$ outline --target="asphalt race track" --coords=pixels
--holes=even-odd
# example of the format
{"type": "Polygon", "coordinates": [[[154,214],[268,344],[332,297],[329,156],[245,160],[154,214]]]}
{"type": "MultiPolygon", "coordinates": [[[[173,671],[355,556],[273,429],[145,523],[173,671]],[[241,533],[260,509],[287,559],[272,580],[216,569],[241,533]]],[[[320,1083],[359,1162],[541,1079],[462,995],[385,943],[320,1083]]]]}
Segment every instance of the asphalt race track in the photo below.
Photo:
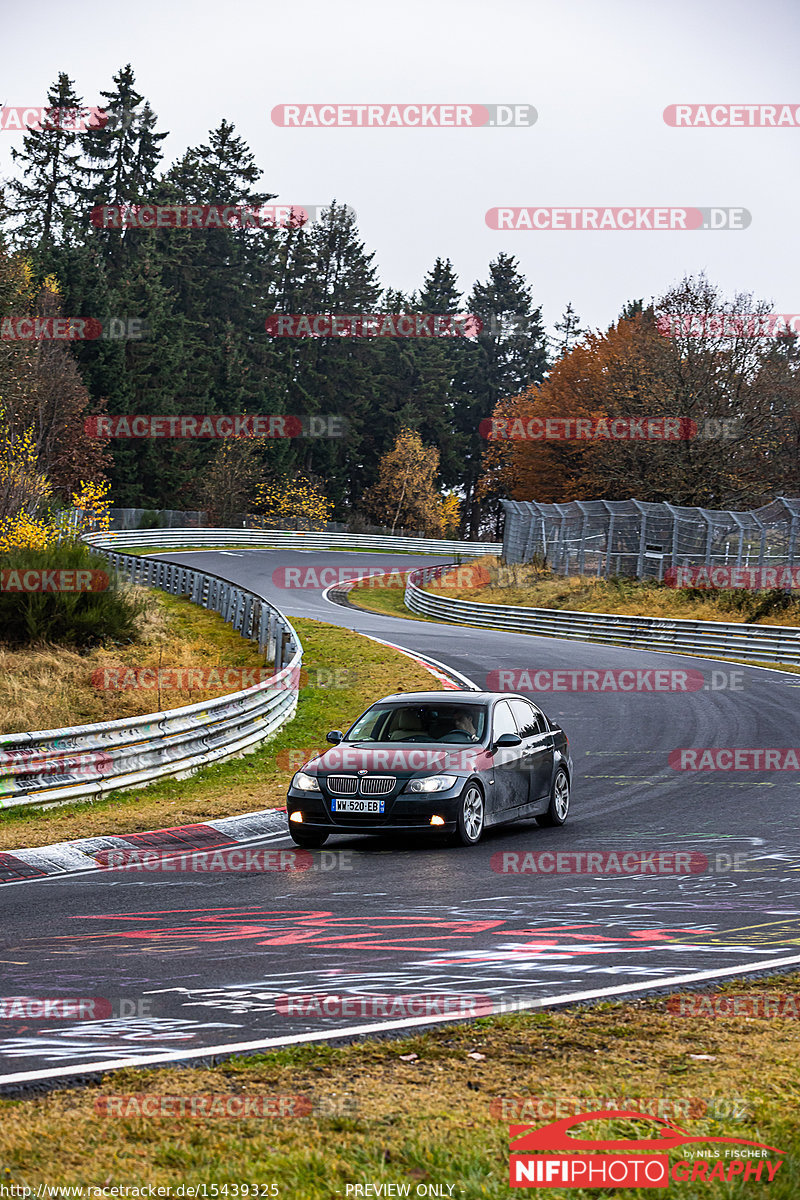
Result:
{"type": "MultiPolygon", "coordinates": [[[[669,668],[702,672],[706,684],[694,692],[539,694],[538,701],[566,727],[575,765],[571,818],[563,828],[541,829],[528,822],[489,834],[473,849],[335,836],[315,858],[330,869],[263,873],[153,874],[97,872],[28,882],[2,888],[2,995],[100,997],[111,1003],[111,1016],[100,1020],[0,1020],[0,1086],[131,1063],[198,1057],[236,1049],[404,1027],[426,1020],[364,1010],[333,1015],[280,998],[351,993],[387,996],[451,993],[467,1014],[476,996],[497,1010],[702,983],[718,977],[792,968],[800,962],[800,850],[798,846],[798,771],[679,771],[669,765],[669,753],[679,747],[798,747],[800,677],[708,660],[396,619],[333,605],[316,589],[281,589],[272,576],[280,567],[410,567],[431,557],[276,550],[172,554],[171,560],[196,564],[263,593],[290,616],[314,617],[376,636],[455,669],[481,687],[496,668],[669,668]],[[572,852],[561,862],[580,866],[578,852],[691,853],[698,868],[694,874],[509,873],[496,869],[531,851],[572,852]]],[[[287,833],[264,840],[269,847],[291,846],[287,833]]]]}

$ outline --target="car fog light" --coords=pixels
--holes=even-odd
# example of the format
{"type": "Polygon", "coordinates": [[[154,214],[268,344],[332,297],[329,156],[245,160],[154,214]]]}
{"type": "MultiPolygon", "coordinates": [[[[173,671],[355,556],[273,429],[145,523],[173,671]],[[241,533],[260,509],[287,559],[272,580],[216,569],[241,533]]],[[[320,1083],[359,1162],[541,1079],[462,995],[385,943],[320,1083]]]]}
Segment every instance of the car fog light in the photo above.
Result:
{"type": "Polygon", "coordinates": [[[303,823],[303,815],[301,811],[295,811],[290,814],[289,820],[296,823],[303,823]]]}
{"type": "Polygon", "coordinates": [[[435,815],[431,817],[430,822],[431,825],[438,826],[444,825],[444,820],[441,816],[435,815]]]}

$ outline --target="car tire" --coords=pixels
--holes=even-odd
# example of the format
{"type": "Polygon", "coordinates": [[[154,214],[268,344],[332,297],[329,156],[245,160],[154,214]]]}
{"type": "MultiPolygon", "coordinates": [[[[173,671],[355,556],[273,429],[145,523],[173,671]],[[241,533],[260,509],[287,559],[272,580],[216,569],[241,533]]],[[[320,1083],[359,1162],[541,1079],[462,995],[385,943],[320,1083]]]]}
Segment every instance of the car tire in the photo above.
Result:
{"type": "Polygon", "coordinates": [[[568,775],[562,767],[556,771],[551,790],[549,807],[546,812],[535,819],[540,826],[560,826],[564,824],[568,816],[570,801],[570,784],[568,775]]]}
{"type": "Polygon", "coordinates": [[[457,829],[453,837],[454,843],[466,846],[472,846],[478,843],[483,833],[485,822],[485,802],[483,794],[479,786],[471,782],[466,789],[459,804],[457,820],[457,829]]]}
{"type": "Polygon", "coordinates": [[[329,835],[326,831],[295,830],[290,823],[289,833],[296,845],[303,848],[311,849],[320,848],[328,839],[329,835]]]}

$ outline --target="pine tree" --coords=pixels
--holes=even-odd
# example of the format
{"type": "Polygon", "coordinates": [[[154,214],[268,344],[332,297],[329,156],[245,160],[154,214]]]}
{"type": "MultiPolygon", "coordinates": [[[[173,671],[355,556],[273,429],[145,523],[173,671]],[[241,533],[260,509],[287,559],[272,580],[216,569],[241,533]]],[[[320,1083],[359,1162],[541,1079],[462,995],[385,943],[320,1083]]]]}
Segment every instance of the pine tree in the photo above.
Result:
{"type": "MultiPolygon", "coordinates": [[[[409,349],[413,365],[413,377],[408,388],[408,396],[398,415],[398,426],[409,425],[419,430],[424,440],[437,446],[440,452],[439,472],[442,482],[449,487],[457,486],[462,481],[465,446],[464,433],[456,427],[456,412],[466,399],[458,390],[456,381],[463,372],[471,344],[468,339],[460,337],[415,338],[409,349]]],[[[449,259],[437,258],[432,269],[427,273],[412,310],[424,314],[463,314],[464,304],[456,273],[449,259]]]]}
{"type": "Polygon", "coordinates": [[[569,301],[567,306],[559,322],[555,324],[555,329],[560,336],[556,339],[552,339],[554,350],[554,359],[559,359],[566,356],[584,333],[580,326],[580,319],[569,301]]]}
{"type": "Polygon", "coordinates": [[[48,107],[52,112],[40,129],[30,129],[24,137],[21,150],[12,149],[12,158],[21,170],[21,177],[9,181],[7,201],[9,214],[16,219],[15,243],[26,248],[27,253],[34,256],[39,279],[52,270],[55,264],[54,247],[68,237],[73,227],[80,158],[79,134],[71,125],[76,125],[83,111],[83,102],[67,74],[62,72],[48,92],[48,107]]]}
{"type": "Polygon", "coordinates": [[[457,422],[466,442],[463,483],[466,493],[466,508],[470,537],[477,538],[480,528],[481,508],[476,491],[481,472],[481,459],[486,443],[480,434],[480,423],[489,418],[498,399],[513,396],[542,381],[547,369],[547,342],[542,320],[541,308],[534,305],[531,288],[527,286],[514,257],[502,252],[489,268],[489,278],[485,284],[475,283],[468,305],[469,311],[479,316],[484,325],[473,351],[468,357],[460,384],[469,399],[458,409],[457,422]]]}
{"type": "MultiPolygon", "coordinates": [[[[294,346],[291,377],[286,381],[288,410],[293,413],[341,413],[347,424],[346,438],[309,440],[295,444],[297,466],[305,475],[315,475],[328,481],[329,494],[342,516],[354,507],[366,481],[371,481],[384,445],[380,424],[380,348],[372,338],[331,337],[303,339],[294,346]]],[[[375,312],[382,293],[373,261],[375,253],[367,253],[352,210],[334,200],[307,232],[307,248],[311,258],[303,287],[295,291],[296,313],[353,314],[375,312]]]]}
{"type": "Polygon", "coordinates": [[[113,76],[115,91],[100,91],[107,103],[103,107],[106,122],[98,128],[89,129],[81,137],[81,147],[88,162],[82,169],[83,185],[81,189],[83,197],[90,207],[100,204],[112,205],[133,204],[148,200],[158,164],[163,156],[160,145],[168,133],[155,133],[156,117],[143,95],[137,91],[132,66],[128,64],[113,76]]]}

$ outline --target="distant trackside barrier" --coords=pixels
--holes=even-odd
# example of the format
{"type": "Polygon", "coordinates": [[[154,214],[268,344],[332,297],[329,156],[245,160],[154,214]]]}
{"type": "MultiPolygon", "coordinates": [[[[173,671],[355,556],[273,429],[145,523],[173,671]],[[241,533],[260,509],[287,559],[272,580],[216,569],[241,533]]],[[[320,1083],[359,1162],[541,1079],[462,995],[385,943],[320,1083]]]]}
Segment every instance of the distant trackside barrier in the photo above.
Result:
{"type": "Polygon", "coordinates": [[[438,620],[488,627],[503,631],[628,646],[643,649],[800,666],[800,628],[680,619],[672,620],[480,603],[425,592],[423,584],[456,567],[452,566],[423,567],[410,572],[406,582],[405,605],[412,611],[438,620]]]}

